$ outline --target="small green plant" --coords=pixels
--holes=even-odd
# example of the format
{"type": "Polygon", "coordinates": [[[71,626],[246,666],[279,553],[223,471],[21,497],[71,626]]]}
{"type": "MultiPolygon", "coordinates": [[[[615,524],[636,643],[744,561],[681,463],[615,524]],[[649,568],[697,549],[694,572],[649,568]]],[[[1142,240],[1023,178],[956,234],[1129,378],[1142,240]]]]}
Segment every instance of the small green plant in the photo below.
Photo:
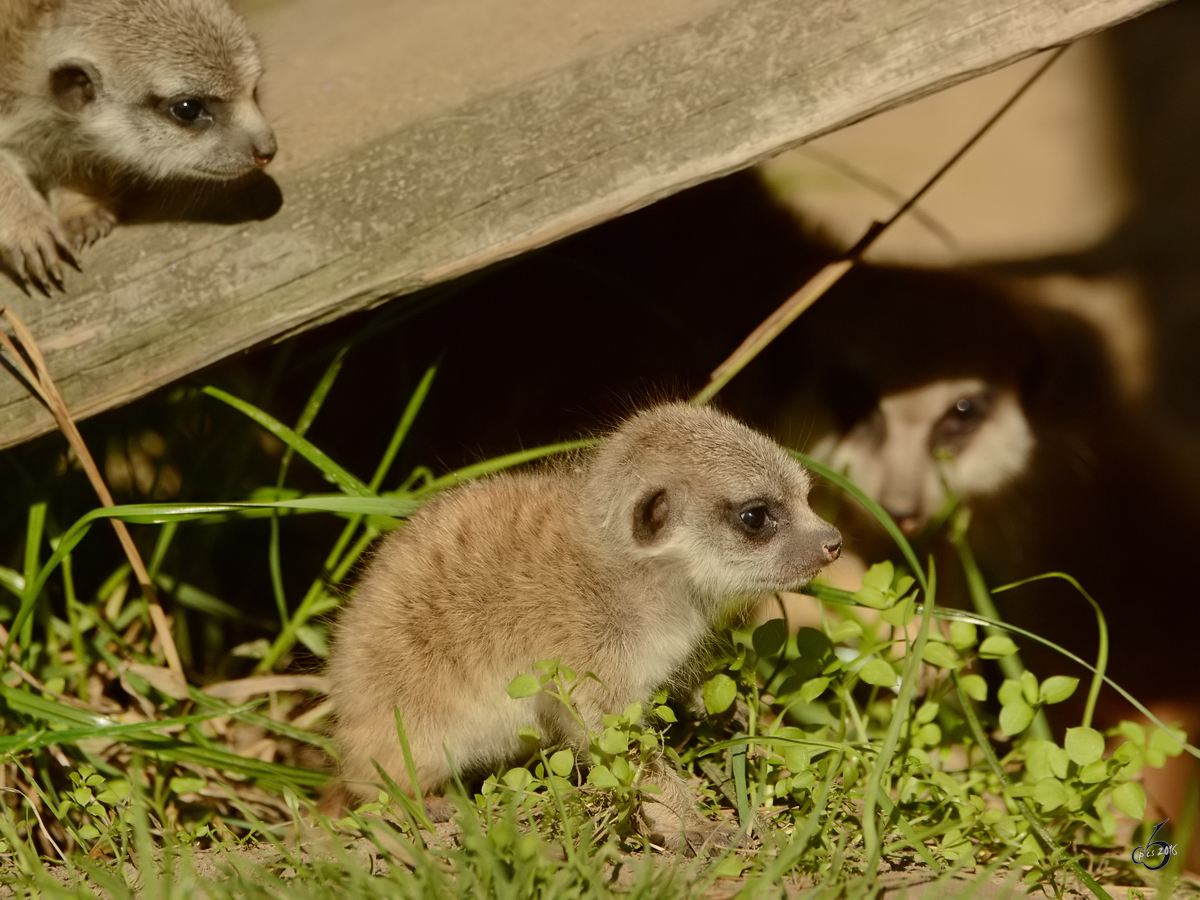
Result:
{"type": "MultiPolygon", "coordinates": [[[[594,673],[579,674],[556,660],[536,661],[531,672],[518,675],[508,687],[508,694],[516,700],[541,695],[559,703],[587,740],[589,760],[584,780],[579,780],[580,767],[572,749],[559,749],[547,757],[541,747],[543,736],[528,728],[521,735],[533,747],[538,747],[539,759],[532,773],[526,768],[511,769],[498,779],[494,777],[485,782],[480,796],[485,800],[505,789],[530,799],[552,797],[560,810],[575,812],[577,823],[590,817],[595,841],[610,836],[628,838],[634,834],[641,793],[657,789],[639,779],[662,754],[662,735],[644,724],[642,704],[636,702],[618,714],[605,714],[599,731],[589,728],[572,701],[574,692],[585,682],[601,683],[594,673]]],[[[674,711],[660,702],[652,712],[661,722],[675,721],[674,711]]]]}
{"type": "MultiPolygon", "coordinates": [[[[285,448],[272,482],[250,489],[238,503],[145,504],[93,511],[63,528],[42,504],[28,509],[23,564],[0,570],[0,613],[9,668],[0,680],[8,817],[0,817],[0,879],[50,892],[45,858],[67,863],[113,896],[135,893],[133,877],[105,875],[120,860],[163,897],[193,892],[200,879],[185,866],[169,876],[158,854],[229,854],[223,891],[236,896],[350,892],[356,896],[610,896],[621,872],[620,890],[634,896],[699,896],[718,876],[742,877],[747,895],[792,883],[862,894],[874,890],[880,864],[923,867],[940,877],[1006,871],[1060,893],[1068,878],[1146,880],[1117,841],[1118,814],[1141,818],[1146,803],[1136,776],[1186,749],[1165,730],[1126,723],[1102,735],[1085,719],[1058,740],[1039,728],[1043,709],[1069,699],[1080,687],[1075,678],[1040,679],[1020,666],[1014,639],[1034,639],[986,614],[938,608],[935,571],[922,569],[903,535],[893,528],[901,562],[873,565],[854,595],[816,583],[808,590],[822,601],[818,625],[792,631],[780,620],[733,630],[695,694],[609,714],[588,737],[587,752],[541,747],[542,735],[528,734],[533,764],[487,778],[474,798],[461,798],[452,836],[385,818],[402,805],[392,796],[328,827],[335,848],[361,841],[373,847],[370,866],[338,849],[332,861],[286,842],[327,775],[312,756],[330,751],[307,697],[312,671],[326,651],[327,614],[337,606],[366,547],[444,487],[583,444],[532,449],[440,477],[420,466],[388,485],[390,469],[430,387],[432,371],[420,382],[370,477],[359,477],[333,461],[305,436],[337,375],[341,356],[326,371],[294,428],[215,388],[206,401],[237,410],[285,448]],[[111,515],[142,525],[155,581],[174,606],[182,656],[194,665],[198,646],[222,648],[221,668],[273,686],[242,697],[237,678],[204,691],[169,672],[124,565],[85,590],[77,582],[76,554],[93,525],[111,515]],[[664,756],[690,776],[699,796],[748,835],[746,846],[711,860],[696,860],[687,877],[638,861],[637,809],[653,785],[645,770],[664,756]],[[239,609],[170,567],[174,546],[205,531],[262,520],[263,559],[279,622],[239,609]],[[282,549],[290,522],[311,513],[339,519],[319,573],[296,590],[283,578],[282,549]],[[324,495],[288,487],[286,475],[295,456],[311,464],[331,486],[324,495]],[[239,854],[241,842],[266,844],[269,862],[249,862],[239,854]],[[993,665],[1004,670],[993,691],[983,675],[993,665]]],[[[596,676],[543,660],[509,687],[513,697],[548,696],[585,731],[570,698],[596,676]]],[[[869,498],[827,473],[870,509],[869,498]]]]}
{"type": "Polygon", "coordinates": [[[127,813],[131,790],[128,780],[122,777],[107,778],[88,765],[84,765],[68,773],[72,787],[63,791],[56,815],[80,845],[88,848],[102,842],[114,856],[117,852],[118,836],[128,828],[127,813]]]}

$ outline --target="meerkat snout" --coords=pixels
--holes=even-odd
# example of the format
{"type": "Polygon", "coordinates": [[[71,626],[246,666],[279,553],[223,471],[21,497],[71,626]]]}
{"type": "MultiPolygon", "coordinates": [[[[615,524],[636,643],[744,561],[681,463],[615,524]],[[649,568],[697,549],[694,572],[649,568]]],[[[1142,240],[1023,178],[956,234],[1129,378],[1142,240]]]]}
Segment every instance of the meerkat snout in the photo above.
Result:
{"type": "MultiPolygon", "coordinates": [[[[335,629],[329,668],[335,739],[341,754],[341,791],[355,799],[375,797],[376,763],[407,792],[437,793],[454,774],[483,772],[528,757],[517,730],[529,726],[586,754],[587,736],[559,704],[534,697],[514,701],[504,689],[538,660],[554,659],[600,680],[581,682],[572,697],[587,728],[600,729],[603,716],[648,701],[659,687],[672,682],[688,688],[713,627],[774,592],[801,586],[841,553],[841,535],[808,508],[809,475],[787,452],[761,434],[719,412],[668,403],[633,415],[593,450],[563,465],[526,473],[495,476],[453,489],[430,502],[381,544],[335,629]],[[418,779],[413,785],[400,750],[392,710],[400,712],[418,779]]],[[[702,827],[678,776],[662,765],[645,778],[666,790],[667,823],[659,828],[665,838],[702,827]]]]}

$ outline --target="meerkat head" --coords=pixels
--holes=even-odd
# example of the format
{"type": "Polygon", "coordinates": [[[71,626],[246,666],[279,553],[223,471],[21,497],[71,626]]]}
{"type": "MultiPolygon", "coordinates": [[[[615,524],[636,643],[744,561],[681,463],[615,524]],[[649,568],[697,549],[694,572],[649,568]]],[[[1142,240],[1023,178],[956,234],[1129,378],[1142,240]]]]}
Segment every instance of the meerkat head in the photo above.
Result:
{"type": "Polygon", "coordinates": [[[1026,470],[1036,442],[1016,385],[1006,380],[978,377],[950,377],[875,395],[867,407],[852,411],[843,405],[839,410],[844,427],[815,442],[811,452],[839,470],[880,503],[908,535],[919,533],[944,506],[950,494],[964,501],[994,495],[1026,470]]]}
{"type": "Polygon", "coordinates": [[[811,510],[806,499],[811,485],[807,472],[779,446],[742,423],[709,409],[673,404],[648,409],[628,419],[600,448],[589,466],[587,498],[609,546],[629,560],[649,561],[685,581],[692,595],[712,603],[801,586],[840,554],[841,535],[811,510]]]}
{"type": "Polygon", "coordinates": [[[45,60],[49,62],[48,89],[61,117],[69,121],[79,143],[119,169],[150,179],[179,178],[222,180],[235,178],[266,165],[277,151],[274,135],[259,107],[256,92],[262,69],[257,49],[242,20],[221,0],[77,0],[63,5],[46,35],[45,60]]]}
{"type": "Polygon", "coordinates": [[[864,268],[813,309],[799,354],[809,372],[791,415],[809,433],[808,452],[842,472],[887,510],[907,534],[917,534],[944,508],[950,495],[966,501],[994,496],[1029,469],[1036,443],[1026,403],[1040,378],[1042,349],[1033,326],[1014,302],[979,283],[945,273],[864,268]]]}

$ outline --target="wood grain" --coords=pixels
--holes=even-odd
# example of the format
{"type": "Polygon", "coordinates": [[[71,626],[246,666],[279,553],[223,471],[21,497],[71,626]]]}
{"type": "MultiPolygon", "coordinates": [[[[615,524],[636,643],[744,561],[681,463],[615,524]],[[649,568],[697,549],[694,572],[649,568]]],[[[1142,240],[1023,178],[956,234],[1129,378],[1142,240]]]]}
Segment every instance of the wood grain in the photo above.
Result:
{"type": "MultiPolygon", "coordinates": [[[[259,184],[241,218],[273,209],[273,191],[282,191],[282,206],[270,218],[237,222],[158,222],[121,228],[87,254],[84,275],[71,275],[66,296],[28,298],[6,281],[0,284],[0,302],[11,304],[34,330],[71,412],[81,418],[123,403],[240,350],[287,336],[555,240],[863,117],[1121,21],[1159,5],[1159,0],[839,0],[708,2],[692,6],[629,4],[619,31],[557,42],[548,68],[530,39],[523,66],[508,61],[470,83],[458,81],[441,104],[422,94],[405,107],[403,58],[355,59],[387,74],[388,114],[363,85],[360,110],[348,110],[335,91],[321,109],[321,86],[335,85],[338,69],[279,65],[289,80],[269,84],[279,103],[266,102],[284,149],[270,173],[278,183],[259,184]],[[355,114],[372,118],[356,141],[288,142],[289,122],[301,119],[310,134],[355,114]]],[[[252,18],[272,58],[340,58],[321,44],[329,31],[295,26],[316,0],[277,4],[252,18]]],[[[0,379],[0,447],[17,443],[54,427],[52,418],[11,378],[0,379]]],[[[371,4],[348,2],[338,12],[341,38],[353,51],[357,27],[365,47],[387,47],[385,25],[365,12],[371,4]]],[[[478,12],[459,27],[473,54],[485,52],[475,30],[523,8],[519,0],[457,0],[478,12]]],[[[455,34],[412,35],[404,40],[455,40],[455,34]]]]}

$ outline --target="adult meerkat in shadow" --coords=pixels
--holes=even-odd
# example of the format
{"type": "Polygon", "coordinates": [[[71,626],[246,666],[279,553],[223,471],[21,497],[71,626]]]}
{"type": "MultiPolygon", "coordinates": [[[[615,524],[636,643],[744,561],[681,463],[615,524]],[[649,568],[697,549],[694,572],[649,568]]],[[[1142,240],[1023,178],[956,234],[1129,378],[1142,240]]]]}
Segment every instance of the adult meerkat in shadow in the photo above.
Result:
{"type": "MultiPolygon", "coordinates": [[[[1190,561],[1200,537],[1200,495],[1188,446],[1170,437],[1145,411],[1124,401],[1107,348],[1097,331],[1076,315],[1033,302],[1021,293],[1021,283],[946,272],[862,268],[803,316],[777,362],[790,363],[802,385],[783,428],[795,435],[807,428],[811,454],[844,471],[883,506],[910,536],[925,536],[938,559],[942,599],[965,603],[957,559],[940,534],[927,533],[952,494],[972,510],[967,539],[990,585],[996,586],[1052,570],[1071,574],[1099,602],[1107,618],[1111,644],[1108,674],[1166,721],[1183,722],[1193,744],[1200,738],[1200,689],[1191,660],[1200,630],[1200,613],[1190,561]]],[[[995,595],[1001,615],[1093,661],[1098,634],[1090,607],[1066,582],[1053,579],[995,595]]],[[[849,500],[834,519],[868,563],[895,553],[872,518],[849,500]]],[[[1146,787],[1167,815],[1179,816],[1188,773],[1198,769],[1186,754],[1165,770],[1147,772],[1146,787]]],[[[1040,678],[1059,673],[1086,678],[1088,672],[1040,645],[1022,644],[1026,661],[1040,678]]],[[[1102,727],[1137,714],[1118,694],[1105,691],[1097,722],[1102,727]]]]}
{"type": "MultiPolygon", "coordinates": [[[[953,496],[972,507],[969,540],[994,585],[1052,569],[1070,572],[1098,597],[1114,622],[1130,616],[1126,592],[1137,583],[1164,598],[1178,596],[1189,578],[1181,567],[1149,563],[1146,555],[1133,550],[1131,529],[1153,541],[1155,559],[1184,558],[1200,534],[1200,503],[1186,454],[1190,448],[1173,441],[1144,411],[1124,402],[1114,380],[1112,363],[1098,333],[1078,316],[1023,299],[1017,283],[958,273],[863,267],[806,313],[776,363],[790,364],[800,386],[779,426],[814,456],[846,473],[882,505],[911,537],[921,536],[953,496]]],[[[863,547],[881,532],[867,514],[848,504],[839,513],[839,524],[863,547]]],[[[1154,632],[1129,622],[1147,651],[1155,645],[1154,632]]],[[[1179,621],[1193,620],[1195,604],[1180,604],[1179,621]]],[[[1081,605],[1070,626],[1088,617],[1081,605]]],[[[883,544],[864,552],[884,552],[883,544]]]]}
{"type": "Polygon", "coordinates": [[[61,261],[75,264],[75,254],[108,233],[116,222],[115,199],[133,185],[167,180],[230,181],[262,168],[276,153],[275,137],[257,103],[256,90],[262,71],[258,51],[243,22],[223,0],[0,0],[0,263],[18,279],[47,293],[63,284],[61,261]]]}
{"type": "MultiPolygon", "coordinates": [[[[715,625],[768,593],[804,584],[840,553],[841,535],[808,508],[809,476],[781,447],[741,423],[709,409],[669,403],[632,415],[596,449],[556,468],[492,477],[448,491],[429,503],[382,543],[337,625],[329,665],[335,739],[342,757],[341,786],[352,800],[376,796],[376,762],[406,791],[413,792],[397,738],[393,709],[403,718],[421,792],[437,795],[455,773],[479,773],[529,757],[517,730],[527,725],[586,754],[587,737],[553,697],[509,698],[505,687],[538,659],[556,659],[581,673],[594,672],[603,684],[584,680],[572,696],[588,729],[600,730],[603,716],[648,700],[662,684],[688,680],[715,625]]],[[[645,778],[663,791],[642,807],[650,832],[669,843],[702,841],[706,830],[679,775],[662,764],[645,778]]]]}
{"type": "Polygon", "coordinates": [[[806,313],[775,363],[786,366],[798,388],[787,403],[779,427],[801,440],[807,452],[842,471],[882,505],[910,537],[920,533],[943,508],[951,495],[967,501],[999,495],[1030,470],[1039,442],[1033,421],[1046,373],[1042,337],[1033,321],[1007,298],[982,284],[938,272],[862,267],[851,272],[831,294],[806,313]]]}

